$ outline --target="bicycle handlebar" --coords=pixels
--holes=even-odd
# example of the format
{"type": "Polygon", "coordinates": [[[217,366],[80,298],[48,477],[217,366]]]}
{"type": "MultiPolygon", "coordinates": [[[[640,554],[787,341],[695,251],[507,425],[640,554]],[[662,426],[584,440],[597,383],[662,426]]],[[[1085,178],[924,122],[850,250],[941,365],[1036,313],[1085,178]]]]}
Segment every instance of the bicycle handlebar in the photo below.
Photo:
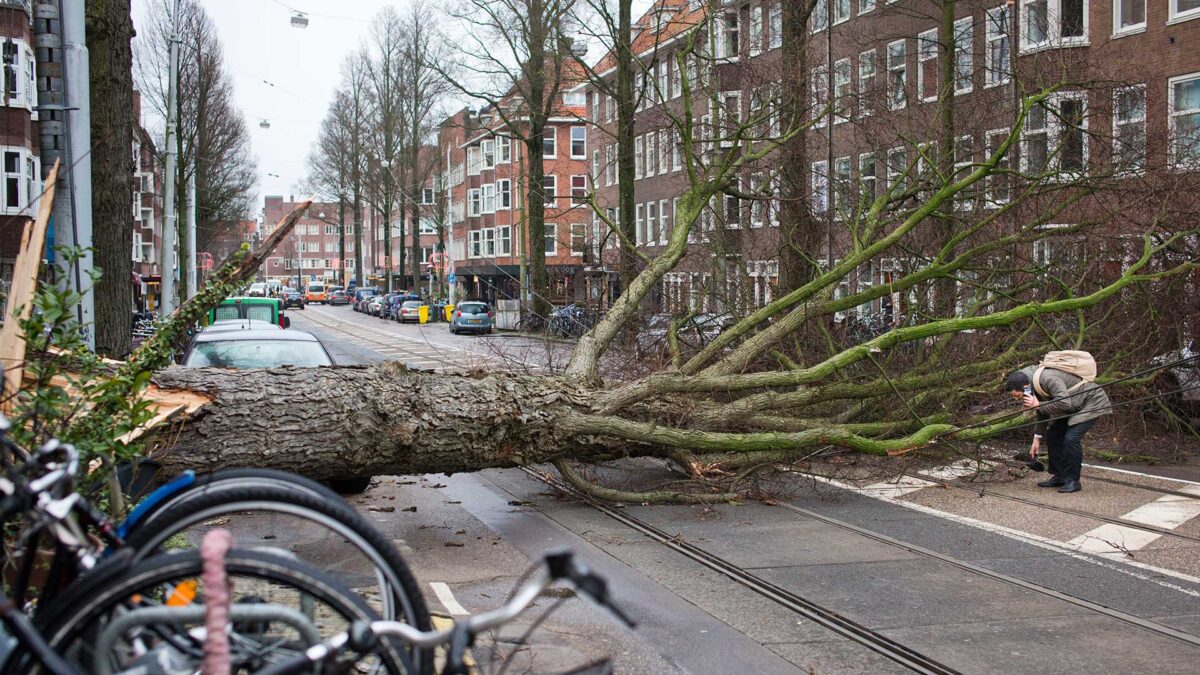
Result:
{"type": "MultiPolygon", "coordinates": [[[[455,622],[454,626],[443,630],[421,631],[408,624],[394,621],[355,622],[351,629],[310,648],[293,658],[260,671],[260,675],[296,675],[309,672],[311,667],[334,658],[349,649],[359,653],[369,652],[382,637],[398,638],[405,643],[420,648],[428,648],[449,642],[459,632],[465,632],[471,638],[483,632],[500,626],[514,619],[526,610],[548,586],[562,579],[570,580],[579,591],[607,609],[631,629],[637,624],[613,602],[608,592],[607,581],[578,562],[569,550],[546,555],[543,561],[545,568],[535,579],[525,584],[511,599],[499,608],[455,622]]],[[[456,664],[447,662],[445,671],[452,672],[456,664]]]]}

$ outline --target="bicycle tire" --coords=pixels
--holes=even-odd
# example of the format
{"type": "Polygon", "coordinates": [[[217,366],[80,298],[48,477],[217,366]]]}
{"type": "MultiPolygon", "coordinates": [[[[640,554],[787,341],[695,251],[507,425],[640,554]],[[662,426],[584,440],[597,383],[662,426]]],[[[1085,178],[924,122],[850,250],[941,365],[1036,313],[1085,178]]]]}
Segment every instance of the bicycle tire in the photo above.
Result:
{"type": "MultiPolygon", "coordinates": [[[[404,621],[421,630],[431,630],[430,617],[418,584],[404,559],[391,541],[339,497],[323,497],[301,492],[293,488],[265,485],[232,487],[204,492],[159,513],[153,520],[135,527],[126,539],[126,546],[135,551],[135,558],[140,560],[154,554],[171,536],[193,526],[226,514],[244,512],[266,512],[291,514],[321,525],[337,533],[364,555],[375,567],[381,600],[384,604],[379,613],[386,619],[404,621]]],[[[428,658],[424,653],[414,653],[413,660],[421,668],[428,658]]]]}
{"type": "MultiPolygon", "coordinates": [[[[194,578],[201,574],[202,564],[198,551],[165,553],[137,562],[124,574],[106,584],[75,584],[39,616],[40,629],[51,648],[70,657],[80,654],[90,657],[88,639],[105,618],[127,604],[130,597],[175,580],[194,578]]],[[[228,551],[224,565],[231,576],[255,578],[271,583],[302,590],[305,595],[318,599],[347,622],[375,620],[378,616],[361,598],[334,578],[305,563],[272,552],[234,548],[228,551]]],[[[416,673],[407,669],[404,656],[397,651],[393,643],[382,642],[377,653],[387,673],[416,673]]],[[[6,672],[41,673],[40,664],[30,662],[27,653],[15,653],[6,666],[6,672]]],[[[84,672],[91,672],[89,657],[81,664],[77,658],[73,664],[84,672]]]]}

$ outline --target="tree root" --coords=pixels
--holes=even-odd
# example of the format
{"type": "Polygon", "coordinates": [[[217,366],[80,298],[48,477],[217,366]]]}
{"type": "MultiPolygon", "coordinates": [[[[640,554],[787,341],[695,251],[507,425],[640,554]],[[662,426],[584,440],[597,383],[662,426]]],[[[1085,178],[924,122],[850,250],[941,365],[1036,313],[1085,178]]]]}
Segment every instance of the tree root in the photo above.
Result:
{"type": "Polygon", "coordinates": [[[706,494],[666,491],[632,492],[603,487],[586,480],[565,461],[560,459],[552,463],[569,485],[590,497],[601,500],[626,503],[657,504],[681,503],[688,504],[713,504],[739,500],[737,493],[718,493],[706,494]]]}

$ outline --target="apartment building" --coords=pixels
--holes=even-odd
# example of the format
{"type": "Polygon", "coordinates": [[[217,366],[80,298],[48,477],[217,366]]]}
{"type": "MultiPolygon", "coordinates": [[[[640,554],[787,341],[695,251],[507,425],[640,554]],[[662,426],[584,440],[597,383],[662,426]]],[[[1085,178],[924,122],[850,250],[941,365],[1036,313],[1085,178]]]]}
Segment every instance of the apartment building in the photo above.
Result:
{"type": "MultiPolygon", "coordinates": [[[[392,204],[390,236],[391,268],[393,276],[393,287],[397,289],[428,289],[429,273],[439,245],[438,226],[440,215],[438,198],[441,187],[441,174],[439,170],[442,159],[437,147],[429,145],[421,148],[417,163],[418,171],[428,176],[414,195],[405,195],[404,210],[401,214],[401,202],[398,197],[392,204]],[[419,279],[414,280],[412,274],[412,231],[417,230],[421,271],[419,279]],[[409,200],[415,200],[419,208],[417,222],[413,222],[409,200]]],[[[365,275],[382,286],[389,263],[384,245],[385,229],[382,224],[386,215],[368,205],[364,223],[365,275]]],[[[388,169],[375,165],[374,170],[380,173],[388,169]]],[[[398,184],[398,176],[393,176],[393,185],[398,184]]]]}
{"type": "Polygon", "coordinates": [[[153,140],[141,123],[141,98],[139,92],[134,92],[134,125],[132,157],[135,170],[132,194],[132,277],[134,305],[136,309],[153,311],[161,302],[159,291],[162,277],[158,256],[162,243],[163,202],[161,197],[163,184],[162,166],[159,162],[153,140]]]}
{"type": "Polygon", "coordinates": [[[35,76],[35,61],[30,8],[28,0],[11,0],[0,3],[0,280],[10,281],[25,222],[36,214],[42,183],[37,124],[37,90],[35,76]]]}
{"type": "MultiPolygon", "coordinates": [[[[306,286],[310,282],[321,281],[328,284],[340,283],[344,280],[342,256],[339,252],[338,204],[314,202],[265,262],[259,278],[267,281],[280,282],[289,287],[306,286]]],[[[268,196],[264,199],[262,237],[269,236],[280,221],[299,204],[294,197],[268,196]]],[[[346,225],[345,262],[346,279],[353,278],[355,260],[353,219],[348,216],[346,225]]]]}
{"type": "Polygon", "coordinates": [[[583,299],[586,238],[592,212],[588,202],[591,183],[588,171],[589,139],[582,96],[577,92],[565,91],[559,108],[549,119],[542,145],[545,199],[545,236],[541,242],[529,241],[526,231],[525,195],[528,156],[525,144],[516,137],[494,110],[460,111],[442,123],[438,143],[446,157],[446,185],[453,244],[449,251],[455,270],[457,297],[491,300],[519,298],[521,260],[534,245],[543,247],[550,284],[550,302],[562,304],[583,299]]]}
{"type": "MultiPolygon", "coordinates": [[[[959,0],[954,23],[954,165],[960,172],[983,160],[1008,136],[1022,96],[1048,84],[1063,83],[1045,105],[1032,111],[1022,137],[1005,159],[1005,168],[1082,174],[1117,174],[1164,187],[1179,201],[1200,165],[1200,20],[1200,0],[959,0]]],[[[941,132],[938,76],[940,5],[926,0],[824,0],[810,22],[807,49],[809,95],[816,124],[804,134],[812,181],[805,199],[815,220],[829,229],[827,257],[836,259],[847,242],[847,226],[863,197],[877,195],[913,163],[918,174],[932,169],[916,157],[918,149],[933,158],[941,132]]],[[[765,136],[778,132],[779,120],[769,110],[780,91],[783,4],[779,1],[660,0],[637,22],[634,49],[644,67],[636,82],[643,93],[636,117],[635,245],[649,257],[660,252],[670,233],[678,197],[687,186],[682,146],[671,121],[683,115],[682,74],[703,94],[692,99],[692,121],[701,161],[731,147],[729,129],[754,124],[765,136]],[[681,74],[677,53],[692,40],[701,56],[684,59],[681,74]]],[[[778,292],[779,202],[770,198],[746,199],[724,194],[713,201],[692,234],[690,252],[650,300],[653,308],[664,311],[742,309],[767,303],[778,292]]],[[[615,103],[600,88],[585,86],[592,174],[598,201],[611,221],[616,218],[615,103]]],[[[775,194],[779,159],[770,156],[740,174],[735,185],[744,194],[775,194]]],[[[1008,179],[999,175],[982,188],[967,208],[996,209],[1010,199],[1008,179]]],[[[901,266],[883,261],[848,278],[841,293],[866,284],[889,283],[901,266]]],[[[590,244],[612,265],[617,244],[597,217],[592,223],[590,244]]],[[[1101,207],[1094,198],[1060,212],[1055,227],[1096,217],[1101,207]]],[[[897,295],[879,300],[863,312],[899,312],[910,299],[897,295]]],[[[1053,258],[1055,242],[1037,243],[1029,254],[1041,263],[1053,258]]],[[[602,75],[613,75],[610,55],[596,67],[602,75]]],[[[1183,225],[1189,214],[1183,207],[1175,216],[1183,225]]],[[[1016,211],[1006,217],[1029,217],[1029,212],[1016,211]]]]}

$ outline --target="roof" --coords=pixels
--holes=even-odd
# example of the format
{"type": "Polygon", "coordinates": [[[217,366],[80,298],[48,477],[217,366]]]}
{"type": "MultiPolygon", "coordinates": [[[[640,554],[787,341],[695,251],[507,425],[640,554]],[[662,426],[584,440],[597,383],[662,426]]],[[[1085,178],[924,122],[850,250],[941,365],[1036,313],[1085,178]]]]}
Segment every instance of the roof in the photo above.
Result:
{"type": "Polygon", "coordinates": [[[255,328],[244,330],[205,330],[196,335],[195,342],[199,343],[204,342],[251,340],[276,341],[320,342],[315,336],[307,332],[295,330],[272,330],[255,328]]]}
{"type": "MultiPolygon", "coordinates": [[[[699,9],[692,9],[689,0],[656,0],[649,10],[640,17],[633,25],[634,30],[638,31],[632,42],[631,49],[635,56],[651,51],[657,46],[681,35],[700,24],[705,20],[708,3],[699,3],[699,9]]],[[[611,50],[593,67],[596,73],[603,74],[615,68],[616,64],[615,54],[611,50]]]]}

